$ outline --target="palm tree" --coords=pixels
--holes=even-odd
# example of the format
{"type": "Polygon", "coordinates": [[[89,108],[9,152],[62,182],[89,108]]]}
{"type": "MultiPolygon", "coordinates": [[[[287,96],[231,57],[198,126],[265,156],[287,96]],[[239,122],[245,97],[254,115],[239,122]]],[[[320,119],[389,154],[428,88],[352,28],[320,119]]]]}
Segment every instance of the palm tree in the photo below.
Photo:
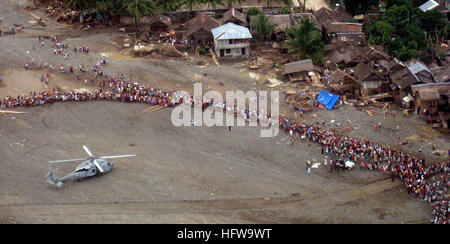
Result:
{"type": "Polygon", "coordinates": [[[154,15],[155,13],[155,8],[156,10],[155,3],[151,0],[125,0],[123,6],[125,10],[125,12],[135,17],[136,39],[138,36],[139,31],[138,28],[138,22],[143,16],[147,14],[154,15]]]}
{"type": "Polygon", "coordinates": [[[295,53],[299,58],[306,59],[304,58],[311,59],[316,64],[321,64],[323,58],[324,46],[320,30],[315,26],[315,24],[308,19],[302,19],[300,27],[296,27],[288,28],[286,32],[287,37],[286,44],[289,47],[288,52],[291,53],[295,53]]]}
{"type": "Polygon", "coordinates": [[[269,18],[260,13],[261,14],[258,14],[257,20],[253,23],[252,23],[251,27],[256,37],[261,40],[265,40],[269,39],[272,33],[276,26],[277,25],[271,25],[269,22],[269,18]]]}
{"type": "Polygon", "coordinates": [[[179,10],[183,4],[184,3],[180,0],[157,0],[157,3],[156,3],[158,10],[160,10],[163,12],[173,12],[179,10]]]}

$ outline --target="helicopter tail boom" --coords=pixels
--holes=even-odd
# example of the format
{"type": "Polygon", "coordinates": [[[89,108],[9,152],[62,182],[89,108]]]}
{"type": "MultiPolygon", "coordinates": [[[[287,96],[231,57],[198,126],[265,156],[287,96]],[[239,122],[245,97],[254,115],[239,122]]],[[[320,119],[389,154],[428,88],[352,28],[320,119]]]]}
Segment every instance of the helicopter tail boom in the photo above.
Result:
{"type": "Polygon", "coordinates": [[[57,186],[57,187],[61,187],[63,184],[63,182],[57,177],[52,173],[54,172],[49,171],[46,177],[47,177],[47,182],[50,184],[57,186]]]}

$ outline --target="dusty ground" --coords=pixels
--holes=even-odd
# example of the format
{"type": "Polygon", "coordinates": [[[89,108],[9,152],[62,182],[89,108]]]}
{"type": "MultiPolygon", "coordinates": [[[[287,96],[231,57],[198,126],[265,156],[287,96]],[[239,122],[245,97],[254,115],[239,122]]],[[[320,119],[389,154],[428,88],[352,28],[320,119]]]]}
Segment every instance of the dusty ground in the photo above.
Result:
{"type": "MultiPolygon", "coordinates": [[[[173,127],[170,121],[171,109],[140,115],[136,114],[148,107],[141,104],[126,104],[110,102],[90,102],[86,103],[65,103],[27,109],[28,114],[11,116],[1,115],[0,120],[0,173],[0,223],[401,223],[431,218],[431,207],[426,203],[408,195],[399,181],[394,182],[377,172],[355,170],[338,174],[329,172],[328,166],[313,170],[312,175],[306,175],[305,160],[323,160],[319,147],[310,143],[297,141],[294,145],[288,145],[288,136],[281,133],[277,138],[265,139],[259,137],[259,128],[249,127],[235,128],[230,132],[224,127],[173,127]],[[47,160],[84,157],[81,145],[87,145],[95,154],[104,155],[130,153],[139,155],[135,158],[116,160],[116,166],[110,174],[55,189],[47,184],[44,177],[47,172],[47,160]]],[[[0,88],[0,97],[22,94],[47,88],[38,80],[42,71],[26,71],[21,68],[24,62],[34,61],[56,65],[64,62],[76,67],[81,64],[91,65],[106,55],[110,64],[105,69],[110,76],[118,72],[151,86],[177,90],[193,90],[192,81],[202,82],[204,89],[234,90],[269,89],[260,81],[252,79],[240,63],[226,63],[217,68],[210,59],[206,67],[197,65],[195,60],[140,58],[131,58],[120,53],[119,41],[128,36],[107,30],[87,32],[86,40],[81,38],[81,32],[71,31],[50,22],[46,28],[29,25],[28,21],[34,19],[15,1],[1,1],[0,14],[4,20],[3,30],[14,24],[26,24],[27,31],[14,36],[0,36],[0,74],[4,79],[0,88]],[[37,36],[42,33],[63,34],[70,47],[88,45],[93,51],[88,55],[71,53],[70,61],[64,61],[62,56],[53,55],[49,40],[44,48],[38,45],[37,36]],[[224,80],[225,87],[218,86],[218,80],[224,80]]],[[[368,138],[380,143],[394,145],[398,138],[413,138],[405,149],[414,153],[429,140],[442,150],[449,148],[449,137],[426,127],[419,117],[404,118],[400,114],[381,116],[374,119],[350,106],[346,105],[331,111],[318,111],[303,118],[310,122],[326,119],[330,127],[338,123],[356,128],[348,135],[368,138]],[[380,120],[385,128],[379,133],[374,133],[374,127],[380,120]],[[392,131],[398,123],[401,127],[400,132],[392,131]],[[336,120],[335,124],[329,124],[332,119],[336,120]]],[[[73,76],[45,70],[52,75],[48,88],[58,87],[65,90],[80,88],[95,89],[93,85],[73,81],[73,76]]],[[[69,172],[76,164],[58,166],[57,176],[69,172]]],[[[446,160],[432,155],[430,147],[421,154],[432,160],[446,160]]],[[[271,90],[290,90],[290,86],[279,86],[271,90]]],[[[44,15],[36,9],[35,14],[44,15]]]]}

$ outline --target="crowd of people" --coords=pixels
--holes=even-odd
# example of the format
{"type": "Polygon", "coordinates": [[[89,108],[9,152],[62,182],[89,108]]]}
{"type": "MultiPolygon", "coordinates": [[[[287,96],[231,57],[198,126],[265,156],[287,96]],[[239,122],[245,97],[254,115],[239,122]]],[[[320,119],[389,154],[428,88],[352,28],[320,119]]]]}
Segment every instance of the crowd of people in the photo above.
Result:
{"type": "Polygon", "coordinates": [[[442,162],[426,167],[425,161],[396,148],[390,149],[363,139],[348,137],[335,131],[325,129],[312,125],[308,125],[284,118],[280,118],[280,122],[281,128],[285,131],[317,143],[323,147],[325,152],[331,154],[331,165],[334,160],[343,159],[348,160],[359,164],[361,169],[364,168],[392,174],[392,176],[400,178],[404,183],[408,193],[413,193],[432,204],[434,218],[432,222],[438,224],[449,224],[449,205],[447,191],[449,186],[450,166],[450,162],[442,162]],[[437,175],[440,180],[435,180],[437,175]]]}

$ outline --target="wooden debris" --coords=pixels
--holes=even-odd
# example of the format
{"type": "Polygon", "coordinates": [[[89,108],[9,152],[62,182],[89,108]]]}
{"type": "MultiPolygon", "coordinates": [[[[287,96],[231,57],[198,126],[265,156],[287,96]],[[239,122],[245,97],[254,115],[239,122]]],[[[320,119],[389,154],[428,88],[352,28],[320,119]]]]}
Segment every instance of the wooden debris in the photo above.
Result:
{"type": "Polygon", "coordinates": [[[209,49],[210,54],[211,52],[212,58],[213,60],[216,65],[220,67],[221,66],[218,60],[217,59],[216,55],[212,49],[209,49]]]}
{"type": "Polygon", "coordinates": [[[369,116],[373,117],[377,117],[376,113],[374,113],[374,112],[370,110],[366,110],[366,112],[369,116]]]}
{"type": "Polygon", "coordinates": [[[27,114],[27,112],[12,111],[8,111],[0,110],[0,114],[27,114]]]}

